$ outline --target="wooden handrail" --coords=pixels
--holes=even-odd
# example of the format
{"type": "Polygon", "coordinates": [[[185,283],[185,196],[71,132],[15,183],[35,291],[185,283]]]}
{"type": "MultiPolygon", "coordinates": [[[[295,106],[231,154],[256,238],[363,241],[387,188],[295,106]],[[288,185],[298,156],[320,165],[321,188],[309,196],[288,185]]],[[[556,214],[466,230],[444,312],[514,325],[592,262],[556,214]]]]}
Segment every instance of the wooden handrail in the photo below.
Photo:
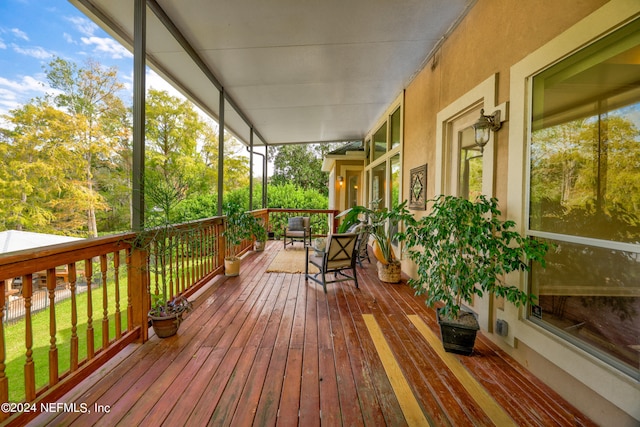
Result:
{"type": "MultiPolygon", "coordinates": [[[[162,254],[155,252],[159,247],[152,241],[145,241],[142,234],[130,232],[20,251],[0,256],[0,314],[3,320],[18,316],[25,320],[24,344],[20,354],[8,354],[5,341],[8,325],[0,322],[0,403],[19,400],[34,403],[54,401],[123,349],[127,344],[136,341],[145,342],[149,336],[147,313],[150,307],[150,297],[157,289],[158,271],[153,267],[162,254]],[[34,320],[43,298],[49,308],[46,341],[34,332],[34,320]],[[11,363],[20,363],[24,376],[24,396],[16,398],[12,393],[12,386],[19,380],[7,376],[7,365],[11,363]],[[63,294],[70,307],[70,318],[61,319],[58,308],[58,294],[63,294]],[[9,296],[13,279],[22,277],[21,296],[9,296]],[[47,384],[36,383],[36,371],[49,368],[47,384]],[[44,359],[33,355],[45,348],[47,368],[35,365],[44,359]],[[58,332],[66,329],[70,331],[69,343],[62,342],[58,332]],[[63,372],[60,367],[62,359],[70,362],[67,370],[63,372]],[[14,305],[21,310],[14,311],[14,305]]],[[[222,274],[226,247],[224,236],[225,217],[215,217],[202,220],[172,225],[164,237],[174,250],[165,252],[170,296],[190,296],[217,274],[222,274]]],[[[301,209],[260,209],[251,212],[254,216],[262,218],[268,228],[271,212],[291,213],[326,214],[335,230],[335,210],[301,209]]],[[[21,423],[31,418],[36,414],[24,413],[11,416],[8,424],[21,423]]],[[[240,254],[252,248],[252,240],[245,240],[240,246],[240,254]]],[[[6,421],[10,414],[0,412],[0,421],[6,421]]],[[[146,230],[147,236],[153,236],[153,230],[146,230]]]]}

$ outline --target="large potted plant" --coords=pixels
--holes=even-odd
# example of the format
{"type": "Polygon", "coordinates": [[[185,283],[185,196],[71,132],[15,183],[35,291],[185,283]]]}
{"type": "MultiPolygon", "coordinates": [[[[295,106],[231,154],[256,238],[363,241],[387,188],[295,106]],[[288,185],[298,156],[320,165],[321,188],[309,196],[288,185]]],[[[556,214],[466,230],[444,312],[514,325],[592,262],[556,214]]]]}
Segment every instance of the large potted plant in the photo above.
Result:
{"type": "Polygon", "coordinates": [[[340,232],[345,232],[352,226],[357,224],[367,229],[374,240],[373,247],[373,251],[377,261],[377,266],[378,276],[381,281],[389,283],[396,283],[400,281],[401,273],[401,269],[400,260],[396,257],[392,243],[397,231],[398,223],[402,220],[411,217],[406,207],[406,201],[389,209],[385,208],[380,208],[378,201],[373,201],[370,209],[363,206],[355,206],[341,214],[344,218],[338,230],[340,232]]]}
{"type": "Polygon", "coordinates": [[[529,237],[524,237],[514,230],[515,222],[501,220],[497,199],[480,196],[474,201],[452,196],[440,196],[433,200],[430,214],[418,220],[412,218],[406,219],[406,230],[398,238],[406,243],[409,256],[417,265],[417,278],[409,279],[409,285],[416,289],[416,295],[427,294],[426,303],[432,307],[437,303],[443,304],[437,311],[444,348],[447,351],[469,355],[472,351],[479,325],[475,315],[463,309],[463,304],[471,304],[474,295],[482,296],[486,292],[501,297],[518,306],[533,302],[535,297],[505,282],[505,275],[514,271],[529,271],[532,262],[539,262],[545,267],[544,257],[548,248],[547,244],[529,237]]]}
{"type": "Polygon", "coordinates": [[[251,215],[252,220],[251,223],[251,233],[253,236],[255,241],[254,244],[254,251],[259,252],[264,251],[268,238],[268,234],[266,229],[264,225],[264,220],[251,215]]]}
{"type": "Polygon", "coordinates": [[[237,254],[243,240],[251,237],[252,229],[253,216],[246,211],[239,204],[233,203],[227,203],[224,210],[226,215],[225,228],[223,235],[226,240],[228,255],[224,258],[226,276],[237,276],[240,272],[241,260],[237,254]]]}
{"type": "Polygon", "coordinates": [[[185,313],[191,310],[192,306],[191,302],[179,294],[172,298],[168,282],[172,273],[170,266],[179,244],[175,236],[184,232],[173,226],[170,220],[173,210],[177,204],[184,199],[185,187],[182,177],[178,176],[158,180],[150,179],[148,175],[145,184],[145,195],[155,215],[149,218],[149,223],[153,225],[138,233],[133,245],[146,251],[150,254],[148,264],[149,272],[155,273],[159,280],[159,286],[151,295],[151,304],[148,317],[157,336],[161,338],[169,337],[176,334],[185,313]]]}

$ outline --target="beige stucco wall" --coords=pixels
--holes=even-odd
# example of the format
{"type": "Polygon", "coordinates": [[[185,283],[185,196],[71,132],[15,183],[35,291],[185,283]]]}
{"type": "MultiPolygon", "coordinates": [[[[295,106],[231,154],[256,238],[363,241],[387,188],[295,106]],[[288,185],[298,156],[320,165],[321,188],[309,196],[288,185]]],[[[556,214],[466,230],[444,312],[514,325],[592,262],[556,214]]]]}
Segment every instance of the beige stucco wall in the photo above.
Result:
{"type": "MultiPolygon", "coordinates": [[[[523,93],[511,94],[510,71],[512,66],[555,39],[594,12],[599,12],[603,6],[630,4],[629,0],[523,0],[479,0],[450,36],[444,41],[430,60],[405,89],[404,108],[403,183],[408,183],[411,169],[425,163],[429,165],[428,171],[427,198],[435,197],[437,143],[437,114],[493,75],[497,77],[495,105],[514,101],[522,103],[523,93]]],[[[636,381],[618,373],[561,340],[527,325],[519,316],[516,310],[507,311],[505,315],[526,340],[520,342],[517,335],[505,340],[492,334],[490,330],[484,332],[506,351],[600,425],[638,425],[640,404],[633,405],[633,399],[640,403],[640,387],[636,381]],[[574,367],[567,367],[566,357],[575,359],[574,367]]],[[[510,172],[509,144],[510,124],[508,119],[495,135],[494,195],[500,200],[503,214],[511,216],[507,210],[508,194],[508,179],[510,172]]],[[[411,276],[415,269],[405,260],[403,270],[411,276]]],[[[403,185],[403,199],[408,199],[408,185],[403,185]]],[[[519,201],[523,200],[524,195],[518,194],[519,201]]],[[[422,212],[414,212],[418,217],[422,212]]]]}
{"type": "MultiPolygon", "coordinates": [[[[404,114],[403,181],[408,182],[410,169],[425,163],[430,165],[427,192],[429,199],[434,195],[433,165],[435,157],[436,114],[448,105],[493,74],[498,74],[498,87],[497,100],[498,104],[509,100],[509,70],[512,65],[543,44],[547,42],[607,2],[603,0],[537,0],[533,1],[495,0],[480,0],[435,53],[433,57],[405,90],[404,114]]],[[[496,172],[496,196],[500,199],[506,198],[507,150],[508,120],[501,131],[496,134],[496,172]]],[[[404,197],[408,198],[408,187],[404,186],[404,197]]]]}

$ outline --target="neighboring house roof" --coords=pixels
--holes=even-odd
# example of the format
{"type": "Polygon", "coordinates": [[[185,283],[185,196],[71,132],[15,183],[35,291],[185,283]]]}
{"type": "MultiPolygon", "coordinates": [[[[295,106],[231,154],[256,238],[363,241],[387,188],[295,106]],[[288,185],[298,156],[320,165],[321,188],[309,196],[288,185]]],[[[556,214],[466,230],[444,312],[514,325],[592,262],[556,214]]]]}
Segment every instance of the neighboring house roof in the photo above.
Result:
{"type": "Polygon", "coordinates": [[[79,238],[41,233],[12,230],[0,232],[0,254],[22,250],[64,243],[83,239],[79,238]]]}

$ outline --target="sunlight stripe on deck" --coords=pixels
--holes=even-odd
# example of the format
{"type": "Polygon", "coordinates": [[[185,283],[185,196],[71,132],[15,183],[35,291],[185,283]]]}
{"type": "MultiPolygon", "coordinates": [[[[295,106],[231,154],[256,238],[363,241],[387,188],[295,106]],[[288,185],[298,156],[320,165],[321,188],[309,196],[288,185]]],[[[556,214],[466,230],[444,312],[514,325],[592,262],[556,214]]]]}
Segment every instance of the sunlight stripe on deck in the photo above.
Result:
{"type": "Polygon", "coordinates": [[[382,362],[385,371],[394,391],[408,425],[411,426],[422,427],[428,425],[432,426],[433,424],[427,420],[423,411],[405,377],[389,345],[386,340],[380,327],[372,314],[362,314],[363,318],[382,362]]]}
{"type": "Polygon", "coordinates": [[[491,396],[487,391],[466,369],[455,356],[444,351],[440,340],[423,321],[418,315],[406,315],[425,339],[469,393],[479,406],[483,410],[496,426],[510,426],[517,427],[517,425],[513,420],[491,396]]]}

